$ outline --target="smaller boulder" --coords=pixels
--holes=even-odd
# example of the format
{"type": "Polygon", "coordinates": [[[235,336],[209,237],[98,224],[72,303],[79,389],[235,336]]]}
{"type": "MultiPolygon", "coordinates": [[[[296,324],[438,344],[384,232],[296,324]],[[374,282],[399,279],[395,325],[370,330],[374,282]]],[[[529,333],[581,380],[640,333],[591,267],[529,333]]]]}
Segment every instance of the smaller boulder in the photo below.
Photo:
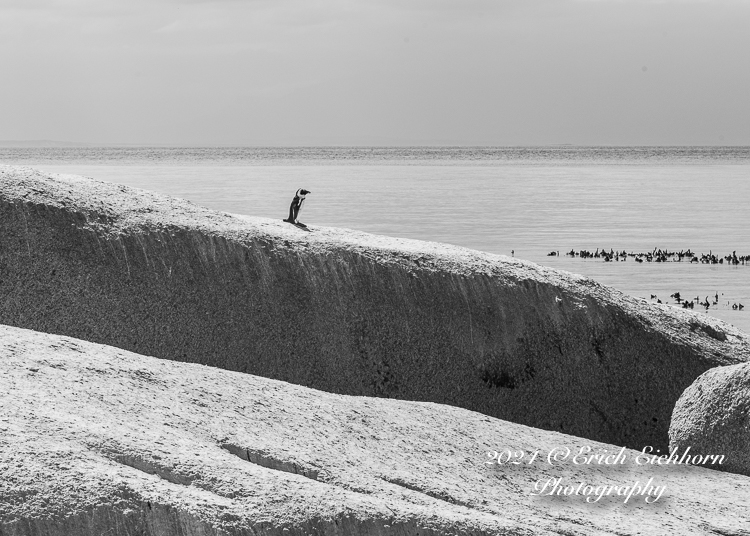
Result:
{"type": "Polygon", "coordinates": [[[719,367],[709,370],[701,375],[686,389],[678,400],[674,409],[669,430],[670,450],[678,449],[681,456],[689,446],[689,456],[724,456],[720,463],[712,463],[706,467],[750,476],[750,362],[735,365],[719,367]]]}

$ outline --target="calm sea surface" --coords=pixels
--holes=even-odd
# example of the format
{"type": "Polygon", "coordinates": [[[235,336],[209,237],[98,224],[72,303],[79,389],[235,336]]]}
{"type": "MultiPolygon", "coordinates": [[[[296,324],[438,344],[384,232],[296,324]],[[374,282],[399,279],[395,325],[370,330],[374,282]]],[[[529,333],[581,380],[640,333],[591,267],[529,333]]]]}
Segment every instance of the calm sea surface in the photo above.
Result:
{"type": "Polygon", "coordinates": [[[564,147],[530,148],[33,148],[0,148],[0,163],[27,165],[50,172],[73,173],[177,196],[220,211],[284,219],[295,189],[303,187],[311,191],[299,219],[307,224],[350,228],[380,234],[451,243],[480,250],[519,257],[556,268],[584,274],[633,295],[648,298],[654,293],[667,304],[675,302],[668,295],[680,291],[683,297],[720,296],[719,305],[711,307],[708,312],[750,333],[750,264],[737,266],[678,263],[612,262],[565,257],[565,251],[606,249],[645,252],[658,248],[674,251],[691,249],[695,253],[750,255],[747,207],[750,200],[750,147],[564,147]],[[733,303],[744,303],[745,311],[732,310],[733,303]],[[550,251],[559,251],[563,256],[546,256],[550,251]]]}

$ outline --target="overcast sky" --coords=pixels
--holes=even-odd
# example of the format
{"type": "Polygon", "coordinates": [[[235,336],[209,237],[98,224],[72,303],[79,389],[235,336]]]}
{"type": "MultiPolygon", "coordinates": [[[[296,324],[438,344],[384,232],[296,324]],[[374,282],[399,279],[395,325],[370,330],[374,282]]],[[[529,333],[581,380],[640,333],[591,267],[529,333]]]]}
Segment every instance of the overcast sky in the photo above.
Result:
{"type": "Polygon", "coordinates": [[[0,11],[0,140],[54,140],[102,143],[201,145],[418,145],[663,144],[750,145],[750,0],[88,0],[2,0],[0,11]]]}

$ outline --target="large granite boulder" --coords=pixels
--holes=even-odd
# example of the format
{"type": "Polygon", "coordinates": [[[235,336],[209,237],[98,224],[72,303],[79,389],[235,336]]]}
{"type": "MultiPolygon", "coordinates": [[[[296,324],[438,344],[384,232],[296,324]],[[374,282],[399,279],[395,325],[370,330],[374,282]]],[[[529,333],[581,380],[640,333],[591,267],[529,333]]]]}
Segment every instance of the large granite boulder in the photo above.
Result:
{"type": "Polygon", "coordinates": [[[331,394],[283,382],[215,368],[141,356],[121,349],[0,325],[0,533],[4,536],[142,536],[463,535],[628,535],[643,534],[742,535],[749,525],[750,478],[693,467],[638,464],[651,459],[636,451],[507,422],[459,408],[434,404],[331,394]],[[581,450],[605,462],[575,463],[572,457],[548,463],[550,453],[581,450]],[[489,464],[493,450],[507,463],[507,452],[524,452],[523,464],[489,464]]]}
{"type": "Polygon", "coordinates": [[[744,363],[738,365],[714,368],[701,375],[693,384],[688,387],[677,401],[669,430],[670,448],[690,457],[693,463],[704,464],[714,460],[716,456],[724,456],[720,463],[712,463],[713,468],[746,475],[750,475],[750,364],[744,363]]]}
{"type": "Polygon", "coordinates": [[[371,235],[350,230],[314,227],[310,234],[278,220],[245,217],[208,210],[192,203],[110,183],[7,166],[0,168],[0,323],[81,338],[163,358],[200,363],[279,379],[332,392],[439,402],[530,425],[638,448],[646,444],[667,448],[667,430],[675,400],[696,377],[712,367],[746,361],[750,355],[749,338],[729,325],[696,313],[646,303],[583,277],[518,260],[447,245],[371,235]]]}

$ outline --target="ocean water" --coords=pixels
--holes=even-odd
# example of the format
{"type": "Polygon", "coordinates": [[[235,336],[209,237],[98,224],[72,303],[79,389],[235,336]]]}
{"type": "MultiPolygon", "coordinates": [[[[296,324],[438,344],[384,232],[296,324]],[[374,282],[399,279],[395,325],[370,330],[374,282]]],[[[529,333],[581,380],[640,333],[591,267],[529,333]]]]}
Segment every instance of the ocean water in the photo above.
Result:
{"type": "Polygon", "coordinates": [[[565,251],[601,249],[634,252],[691,250],[695,253],[750,255],[750,237],[746,207],[750,197],[750,147],[567,147],[526,148],[94,148],[36,149],[0,148],[0,163],[31,166],[50,172],[73,173],[181,197],[220,211],[284,219],[296,188],[311,190],[299,219],[307,224],[350,228],[378,234],[443,242],[520,258],[591,277],[630,294],[648,299],[654,294],[665,303],[675,303],[669,296],[679,291],[683,297],[719,298],[719,304],[699,312],[718,317],[750,333],[750,264],[737,266],[671,262],[659,263],[613,262],[564,256],[565,251]],[[731,309],[734,303],[746,305],[743,311],[731,309]],[[550,251],[560,252],[561,256],[547,256],[550,251]]]}

